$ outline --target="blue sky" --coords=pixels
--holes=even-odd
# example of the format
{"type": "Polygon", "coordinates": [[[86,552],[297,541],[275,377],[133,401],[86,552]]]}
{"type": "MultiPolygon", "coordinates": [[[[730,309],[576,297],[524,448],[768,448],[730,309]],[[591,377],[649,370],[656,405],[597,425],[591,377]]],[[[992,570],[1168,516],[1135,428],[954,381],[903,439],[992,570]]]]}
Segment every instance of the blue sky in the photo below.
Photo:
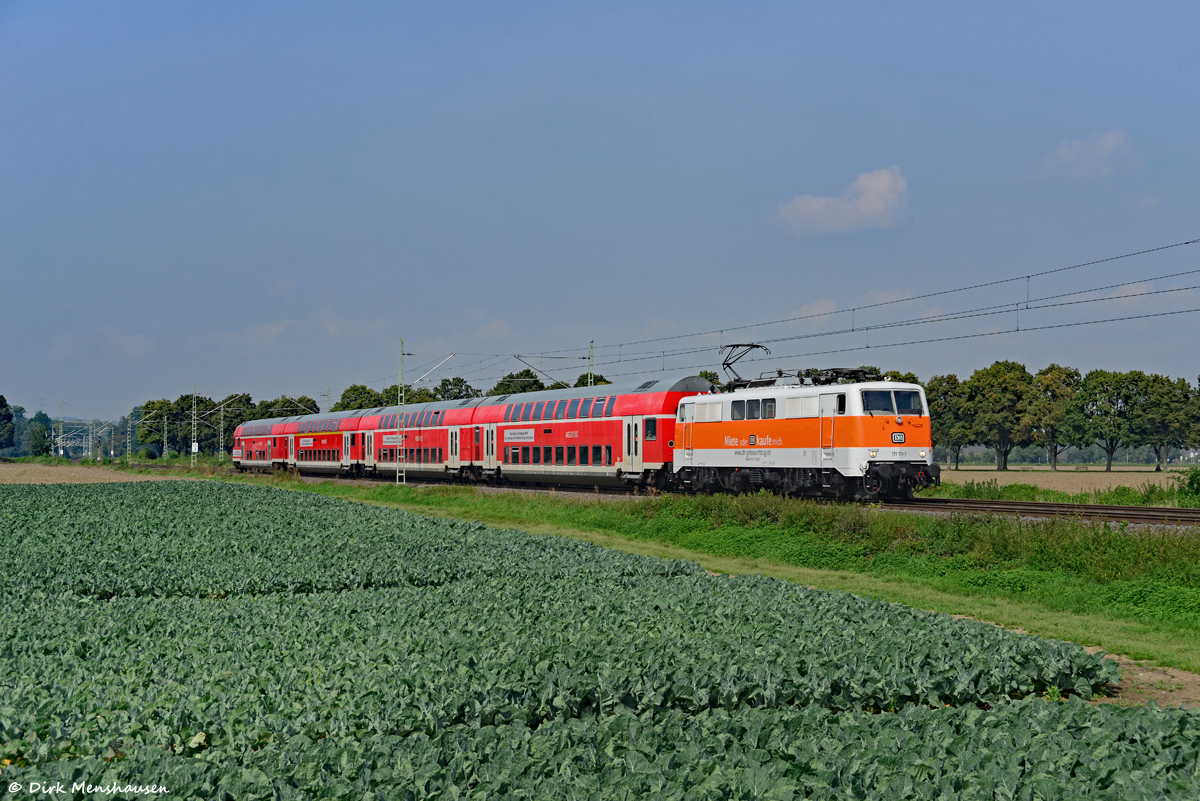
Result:
{"type": "Polygon", "coordinates": [[[520,353],[551,374],[572,378],[583,369],[578,358],[595,339],[600,373],[629,377],[666,368],[717,367],[720,342],[771,339],[775,357],[744,369],[871,364],[919,373],[968,373],[996,359],[1163,372],[1196,380],[1198,313],[951,340],[1015,328],[1016,312],[864,332],[858,329],[1102,287],[1081,304],[1020,312],[1022,328],[1200,308],[1200,273],[1150,280],[1200,268],[1200,243],[976,291],[921,298],[931,292],[1025,275],[1200,238],[1200,89],[1195,4],[847,4],[206,4],[0,4],[0,393],[30,408],[63,400],[82,413],[111,418],[144,399],[247,391],[259,397],[395,382],[397,339],[403,335],[417,376],[449,352],[459,353],[430,378],[459,373],[483,388],[522,364],[505,355],[520,353]]]}

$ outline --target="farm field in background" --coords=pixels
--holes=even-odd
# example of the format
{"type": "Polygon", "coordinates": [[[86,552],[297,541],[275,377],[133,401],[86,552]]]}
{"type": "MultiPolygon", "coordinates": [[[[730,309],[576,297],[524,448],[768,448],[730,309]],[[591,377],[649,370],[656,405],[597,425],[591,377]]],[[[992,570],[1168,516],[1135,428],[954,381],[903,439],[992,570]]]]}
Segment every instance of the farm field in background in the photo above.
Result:
{"type": "Polygon", "coordinates": [[[997,471],[994,467],[970,466],[963,465],[958,471],[947,465],[942,465],[941,479],[943,483],[962,484],[968,481],[980,482],[993,480],[1002,486],[1020,483],[1030,484],[1040,488],[1056,490],[1074,494],[1123,487],[1139,488],[1147,483],[1163,487],[1174,486],[1174,479],[1181,471],[1174,468],[1156,473],[1151,466],[1144,469],[1140,467],[1116,468],[1110,472],[1104,471],[1102,467],[1091,466],[1089,470],[1076,470],[1070,465],[1060,466],[1059,471],[1050,471],[1048,467],[1038,466],[1025,470],[1012,466],[1006,471],[997,471]]]}
{"type": "Polygon", "coordinates": [[[274,488],[205,481],[81,486],[9,486],[0,495],[0,524],[10,559],[23,568],[0,577],[0,599],[24,613],[0,621],[1,736],[6,780],[159,783],[182,795],[238,797],[445,796],[684,797],[687,792],[734,798],[987,797],[1079,791],[1124,798],[1187,797],[1200,791],[1195,771],[1200,715],[1191,711],[1090,706],[1082,700],[1116,678],[1114,667],[1076,645],[1006,632],[994,626],[756,576],[712,576],[694,564],[623,554],[566,538],[540,537],[274,488]]]}

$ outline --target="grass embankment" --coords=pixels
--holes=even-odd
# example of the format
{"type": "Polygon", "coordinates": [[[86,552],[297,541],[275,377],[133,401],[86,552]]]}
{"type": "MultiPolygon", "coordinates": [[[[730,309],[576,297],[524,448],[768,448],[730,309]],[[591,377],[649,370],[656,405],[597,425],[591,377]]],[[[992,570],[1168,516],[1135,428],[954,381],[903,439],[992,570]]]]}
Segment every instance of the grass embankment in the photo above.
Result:
{"type": "Polygon", "coordinates": [[[1139,487],[1119,486],[1079,493],[1073,493],[1022,483],[1002,485],[995,479],[977,481],[968,480],[960,484],[944,480],[940,486],[921,491],[918,497],[1037,502],[1100,504],[1138,506],[1156,506],[1186,508],[1200,508],[1200,468],[1194,468],[1189,471],[1175,475],[1176,483],[1165,487],[1146,481],[1139,487]]]}
{"type": "Polygon", "coordinates": [[[398,487],[388,484],[365,487],[330,482],[310,484],[281,478],[234,478],[435,515],[476,520],[492,525],[570,536],[631,552],[695,560],[708,569],[724,573],[760,573],[823,588],[843,590],[946,613],[966,615],[1045,636],[1061,638],[1177,668],[1200,672],[1200,532],[1154,532],[1073,520],[1022,521],[1009,518],[924,515],[866,507],[817,504],[763,494],[748,496],[666,496],[639,500],[536,493],[481,493],[470,487],[398,487]]]}

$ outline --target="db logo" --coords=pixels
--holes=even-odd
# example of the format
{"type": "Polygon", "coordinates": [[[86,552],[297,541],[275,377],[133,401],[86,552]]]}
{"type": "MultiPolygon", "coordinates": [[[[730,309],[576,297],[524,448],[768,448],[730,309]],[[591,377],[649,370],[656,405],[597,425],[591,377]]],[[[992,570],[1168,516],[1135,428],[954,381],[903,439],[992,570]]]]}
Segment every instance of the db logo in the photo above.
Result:
{"type": "Polygon", "coordinates": [[[905,442],[905,432],[893,432],[892,435],[892,442],[894,443],[901,444],[905,442]]]}

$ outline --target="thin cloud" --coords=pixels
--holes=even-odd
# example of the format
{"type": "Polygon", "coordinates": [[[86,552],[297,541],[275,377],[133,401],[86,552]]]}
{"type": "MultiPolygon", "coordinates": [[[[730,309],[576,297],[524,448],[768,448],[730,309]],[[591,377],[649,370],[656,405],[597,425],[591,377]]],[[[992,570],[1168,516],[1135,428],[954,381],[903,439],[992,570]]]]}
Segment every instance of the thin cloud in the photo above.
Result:
{"type": "Polygon", "coordinates": [[[508,335],[510,331],[510,326],[507,321],[499,319],[494,319],[486,324],[478,328],[475,333],[477,337],[484,339],[497,339],[508,335]]]}
{"type": "Polygon", "coordinates": [[[1113,173],[1123,160],[1128,160],[1133,153],[1126,132],[1120,129],[1112,129],[1093,138],[1064,141],[1057,146],[1054,151],[1043,159],[1037,177],[1059,176],[1078,179],[1103,177],[1113,173]]]}
{"type": "Polygon", "coordinates": [[[778,217],[799,235],[818,233],[839,233],[868,228],[888,228],[893,226],[902,215],[907,203],[907,183],[898,165],[887,168],[862,173],[843,192],[840,197],[821,197],[808,194],[798,196],[778,208],[778,217]]]}

